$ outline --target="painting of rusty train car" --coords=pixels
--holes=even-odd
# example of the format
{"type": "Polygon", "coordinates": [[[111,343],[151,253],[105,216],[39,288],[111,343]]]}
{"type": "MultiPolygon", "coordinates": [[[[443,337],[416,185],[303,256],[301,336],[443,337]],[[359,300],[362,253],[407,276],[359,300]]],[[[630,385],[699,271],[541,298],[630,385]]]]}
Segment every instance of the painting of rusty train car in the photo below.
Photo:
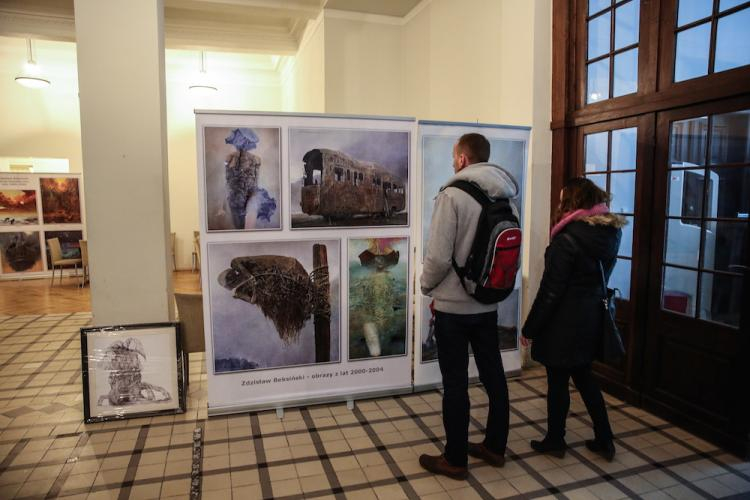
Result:
{"type": "Polygon", "coordinates": [[[406,185],[402,179],[373,162],[359,160],[337,150],[318,148],[307,151],[303,158],[304,170],[300,204],[302,213],[313,216],[322,216],[332,225],[373,225],[374,220],[382,219],[378,224],[406,224],[406,185]]]}

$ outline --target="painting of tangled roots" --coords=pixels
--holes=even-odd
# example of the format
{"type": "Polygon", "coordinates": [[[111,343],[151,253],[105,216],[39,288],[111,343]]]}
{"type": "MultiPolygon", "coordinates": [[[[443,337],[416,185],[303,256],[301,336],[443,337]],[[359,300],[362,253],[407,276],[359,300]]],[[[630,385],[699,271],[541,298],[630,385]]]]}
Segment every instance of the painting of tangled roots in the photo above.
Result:
{"type": "Polygon", "coordinates": [[[79,182],[77,178],[41,178],[40,181],[43,215],[43,220],[45,224],[56,223],[81,223],[81,208],[80,199],[79,182]]]}
{"type": "Polygon", "coordinates": [[[261,127],[205,127],[204,133],[206,205],[208,231],[275,229],[281,228],[280,159],[280,129],[261,127]]]}
{"type": "Polygon", "coordinates": [[[87,333],[87,344],[89,388],[88,396],[91,417],[124,416],[131,414],[180,408],[176,343],[174,329],[170,327],[161,329],[137,329],[124,332],[99,331],[87,333]]]}
{"type": "Polygon", "coordinates": [[[216,374],[258,369],[275,368],[321,363],[338,362],[340,358],[339,290],[340,286],[340,249],[338,240],[318,241],[287,241],[208,244],[208,252],[214,368],[216,374]]]}
{"type": "Polygon", "coordinates": [[[381,238],[349,239],[349,360],[406,354],[408,277],[408,238],[381,238]]]}

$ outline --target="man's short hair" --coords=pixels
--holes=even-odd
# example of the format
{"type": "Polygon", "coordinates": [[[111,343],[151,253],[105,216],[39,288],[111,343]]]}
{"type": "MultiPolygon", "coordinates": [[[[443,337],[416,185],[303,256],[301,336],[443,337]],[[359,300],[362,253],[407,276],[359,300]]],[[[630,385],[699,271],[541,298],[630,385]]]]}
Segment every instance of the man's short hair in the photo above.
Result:
{"type": "Polygon", "coordinates": [[[488,140],[483,135],[476,133],[469,133],[461,136],[456,144],[459,151],[466,155],[470,163],[488,162],[490,153],[490,145],[488,140]]]}

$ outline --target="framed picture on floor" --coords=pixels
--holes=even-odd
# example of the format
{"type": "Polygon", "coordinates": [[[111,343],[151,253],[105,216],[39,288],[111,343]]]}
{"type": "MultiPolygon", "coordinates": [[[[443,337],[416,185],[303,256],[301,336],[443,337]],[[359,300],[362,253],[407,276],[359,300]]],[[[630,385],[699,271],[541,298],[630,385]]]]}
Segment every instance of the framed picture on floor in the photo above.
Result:
{"type": "Polygon", "coordinates": [[[82,371],[84,406],[84,419],[86,423],[184,412],[186,408],[183,374],[183,356],[178,323],[154,323],[88,328],[81,329],[82,371]]]}

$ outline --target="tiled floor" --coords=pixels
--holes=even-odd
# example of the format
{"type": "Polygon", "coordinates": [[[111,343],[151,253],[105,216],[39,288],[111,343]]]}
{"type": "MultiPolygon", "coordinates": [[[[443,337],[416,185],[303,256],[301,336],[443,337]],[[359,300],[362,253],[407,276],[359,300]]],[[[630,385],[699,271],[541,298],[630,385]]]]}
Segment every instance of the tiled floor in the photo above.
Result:
{"type": "MultiPolygon", "coordinates": [[[[619,448],[615,463],[606,463],[586,450],[582,442],[592,434],[579,397],[574,396],[568,436],[571,452],[562,460],[537,455],[530,451],[527,440],[541,436],[545,427],[544,374],[539,370],[527,371],[522,379],[509,382],[512,404],[511,432],[507,464],[500,470],[471,461],[469,481],[461,482],[431,475],[420,468],[416,459],[421,452],[438,452],[443,434],[438,391],[358,402],[352,412],[342,404],[287,410],[282,421],[272,411],[207,418],[205,368],[201,359],[191,359],[191,378],[187,414],[89,425],[82,424],[79,328],[91,321],[88,313],[37,316],[0,316],[0,499],[61,497],[99,499],[190,498],[194,429],[203,427],[202,472],[198,477],[203,499],[312,498],[510,498],[675,498],[750,497],[750,465],[653,416],[614,399],[607,398],[619,448]]],[[[487,411],[487,399],[480,387],[470,389],[473,405],[471,434],[477,439],[487,411]]]]}

